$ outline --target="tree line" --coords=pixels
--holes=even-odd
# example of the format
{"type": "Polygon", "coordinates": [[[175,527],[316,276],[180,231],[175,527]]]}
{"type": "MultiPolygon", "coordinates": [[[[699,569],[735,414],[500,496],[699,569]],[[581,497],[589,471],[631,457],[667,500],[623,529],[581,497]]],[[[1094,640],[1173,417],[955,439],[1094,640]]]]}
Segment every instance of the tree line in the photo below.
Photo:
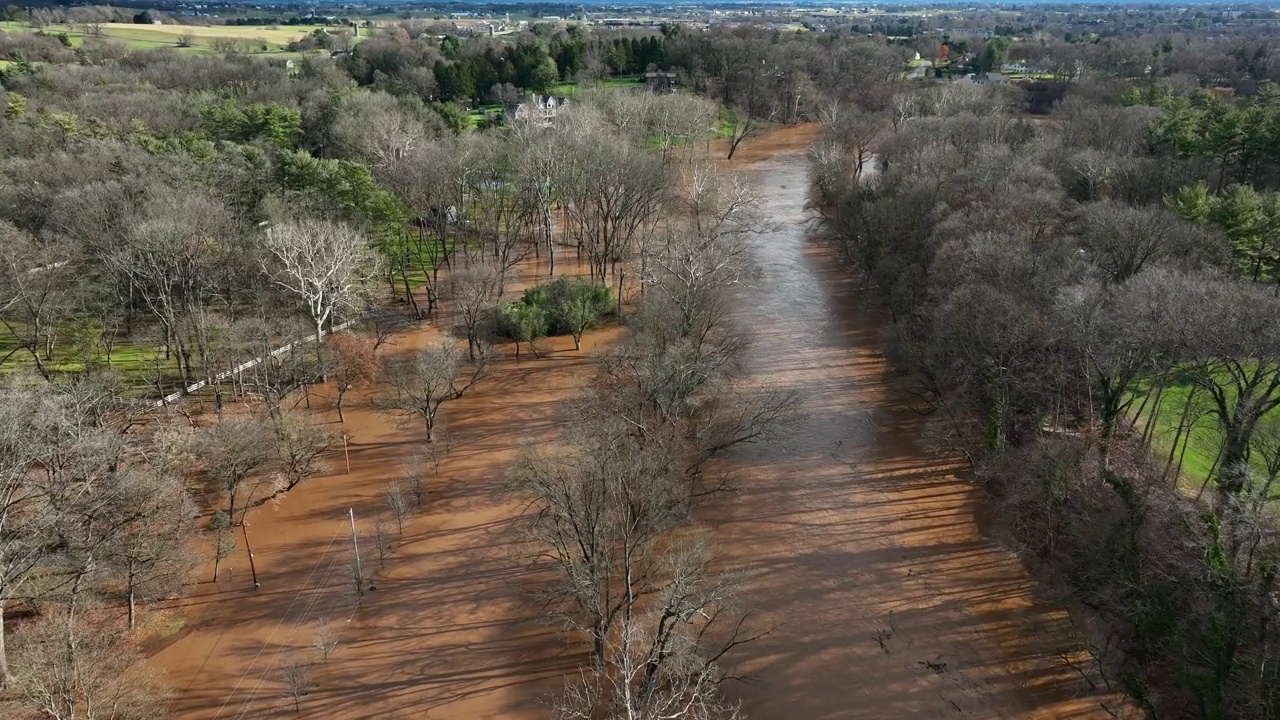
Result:
{"type": "Polygon", "coordinates": [[[627,337],[595,358],[595,376],[585,396],[572,402],[564,435],[550,446],[530,447],[511,469],[512,493],[529,507],[524,523],[533,556],[549,563],[554,576],[538,594],[549,618],[587,651],[589,660],[551,705],[556,718],[732,718],[740,715],[719,688],[730,675],[725,657],[731,649],[771,631],[753,622],[740,579],[713,569],[710,530],[696,526],[692,512],[702,497],[727,489],[727,481],[708,462],[738,444],[763,440],[796,414],[795,393],[755,389],[739,381],[736,362],[748,351],[748,339],[729,311],[732,291],[754,273],[747,241],[763,224],[758,203],[743,179],[724,175],[707,164],[689,165],[650,244],[642,275],[644,292],[627,320],[627,337]]]}
{"type": "Polygon", "coordinates": [[[889,354],[914,385],[935,448],[966,458],[998,507],[997,533],[1024,555],[1076,612],[1089,683],[1125,691],[1156,717],[1263,718],[1276,713],[1276,583],[1280,546],[1275,516],[1277,406],[1280,402],[1280,314],[1269,255],[1270,160],[1233,145],[1251,133],[1231,118],[1274,111],[1265,97],[1237,104],[1160,88],[1126,92],[1123,84],[1083,83],[1055,110],[1053,123],[1028,123],[1009,114],[1010,97],[999,90],[948,85],[901,92],[885,109],[848,111],[828,118],[810,164],[814,205],[822,210],[824,235],[889,314],[889,354]],[[1188,472],[1203,461],[1205,475],[1188,472]]]}

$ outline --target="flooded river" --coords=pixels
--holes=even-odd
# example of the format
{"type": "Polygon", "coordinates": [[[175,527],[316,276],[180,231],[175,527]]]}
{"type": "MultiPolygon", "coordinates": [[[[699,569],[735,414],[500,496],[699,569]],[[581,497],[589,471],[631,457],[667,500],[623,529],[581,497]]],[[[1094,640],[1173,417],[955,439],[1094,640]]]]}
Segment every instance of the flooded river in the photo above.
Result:
{"type": "MultiPolygon", "coordinates": [[[[918,445],[921,419],[901,404],[902,393],[879,351],[879,317],[863,309],[832,258],[806,238],[804,154],[811,130],[779,132],[744,144],[735,162],[758,180],[776,230],[756,239],[760,282],[742,296],[739,319],[755,333],[748,380],[796,388],[804,394],[805,417],[780,441],[748,447],[728,459],[737,489],[702,507],[701,520],[718,532],[723,560],[748,575],[747,599],[767,637],[735,649],[726,661],[749,681],[726,686],[753,720],[1104,717],[1096,697],[1082,697],[1080,679],[1054,657],[1073,642],[1065,616],[1032,598],[1033,586],[1016,560],[983,538],[974,521],[975,490],[953,468],[918,445]]],[[[313,665],[301,716],[330,718],[534,719],[550,717],[545,699],[583,659],[537,617],[526,592],[537,583],[526,561],[511,552],[511,522],[525,506],[504,492],[504,468],[522,442],[555,436],[560,405],[590,379],[589,351],[617,336],[615,330],[592,335],[579,352],[563,337],[542,357],[496,362],[492,376],[441,412],[454,446],[431,489],[431,498],[400,534],[391,530],[385,562],[371,544],[375,515],[386,514],[383,490],[410,454],[423,448],[421,429],[372,411],[367,393],[353,393],[345,425],[318,404],[317,413],[348,440],[349,457],[331,457],[332,470],[249,515],[261,589],[252,590],[242,543],[227,564],[235,573],[194,587],[188,596],[152,613],[182,629],[151,657],[177,691],[176,715],[189,719],[297,717],[282,674],[291,658],[312,662],[315,634],[326,621],[339,639],[331,660],[313,665]],[[377,566],[376,589],[356,604],[350,592],[352,514],[361,533],[364,562],[377,566]]],[[[397,338],[399,352],[433,337],[427,328],[397,338]]]]}
{"type": "Polygon", "coordinates": [[[753,720],[852,718],[1037,718],[1106,717],[1096,699],[1080,699],[1082,680],[1054,656],[1074,646],[1066,613],[1053,612],[1033,599],[1033,584],[1016,560],[983,537],[975,522],[976,489],[957,476],[958,469],[920,448],[922,417],[903,405],[904,392],[879,351],[881,318],[866,309],[828,251],[806,238],[806,164],[803,154],[790,151],[750,166],[776,230],[758,237],[755,250],[762,274],[755,287],[742,295],[739,321],[755,335],[748,362],[751,380],[800,390],[806,417],[779,441],[745,448],[730,459],[737,491],[721,497],[703,513],[703,521],[716,529],[731,565],[750,574],[746,603],[756,609],[758,627],[773,629],[767,637],[735,650],[729,661],[748,681],[727,687],[753,720]]]}

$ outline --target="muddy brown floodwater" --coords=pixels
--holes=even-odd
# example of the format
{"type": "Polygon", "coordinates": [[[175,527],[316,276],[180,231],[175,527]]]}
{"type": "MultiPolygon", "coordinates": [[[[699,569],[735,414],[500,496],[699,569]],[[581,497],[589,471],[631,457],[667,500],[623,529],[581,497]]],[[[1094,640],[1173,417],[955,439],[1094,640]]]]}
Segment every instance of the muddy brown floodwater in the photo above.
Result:
{"type": "MultiPolygon", "coordinates": [[[[1077,678],[1052,657],[1070,637],[1064,615],[1034,601],[1031,582],[1016,561],[983,538],[974,522],[975,491],[950,467],[919,447],[920,419],[896,401],[901,396],[879,351],[878,319],[864,312],[831,258],[805,238],[805,148],[815,133],[806,128],[775,133],[743,144],[734,163],[756,175],[777,231],[758,237],[755,249],[764,274],[756,289],[741,296],[741,318],[755,334],[748,379],[801,389],[806,417],[780,442],[746,448],[730,459],[738,488],[703,508],[702,521],[717,529],[726,561],[749,575],[747,597],[772,635],[736,649],[728,660],[752,681],[727,687],[754,720],[849,718],[1058,718],[1102,716],[1097,697],[1083,698],[1077,678]]],[[[154,622],[181,618],[186,625],[149,659],[176,690],[176,716],[185,720],[297,717],[282,678],[289,659],[313,660],[311,645],[322,620],[338,633],[338,648],[327,663],[314,664],[300,716],[341,720],[364,718],[513,719],[548,718],[546,698],[581,661],[553,630],[538,623],[526,593],[538,578],[512,549],[512,522],[523,506],[502,492],[504,469],[522,443],[555,436],[560,403],[590,379],[589,351],[616,338],[616,329],[590,335],[580,352],[562,338],[545,358],[513,360],[508,345],[490,377],[443,410],[443,423],[454,443],[425,508],[414,516],[383,563],[368,538],[386,484],[424,440],[421,426],[398,424],[371,409],[367,392],[349,400],[345,425],[318,399],[315,415],[349,437],[350,473],[341,452],[331,457],[333,473],[313,479],[248,517],[261,589],[253,591],[242,540],[221,581],[196,583],[185,597],[148,612],[154,622]],[[365,568],[374,568],[376,588],[357,606],[350,594],[351,509],[355,512],[365,568]]],[[[429,327],[401,335],[395,353],[436,336],[429,327]]]]}
{"type": "Polygon", "coordinates": [[[785,151],[750,166],[776,230],[759,236],[754,247],[763,276],[741,298],[739,319],[755,336],[748,362],[750,380],[801,391],[804,416],[781,440],[741,449],[729,460],[736,488],[702,511],[703,522],[716,529],[727,564],[748,573],[747,603],[756,609],[758,627],[773,629],[767,637],[734,650],[728,661],[749,680],[726,688],[752,720],[852,718],[1106,718],[1097,697],[1085,697],[1082,678],[1055,658],[1058,651],[1073,647],[1068,617],[1035,601],[1032,582],[1016,559],[984,538],[975,521],[977,490],[957,475],[959,469],[921,449],[921,417],[900,402],[906,396],[880,351],[881,318],[865,309],[832,254],[806,237],[806,161],[793,142],[784,142],[785,151]]]}

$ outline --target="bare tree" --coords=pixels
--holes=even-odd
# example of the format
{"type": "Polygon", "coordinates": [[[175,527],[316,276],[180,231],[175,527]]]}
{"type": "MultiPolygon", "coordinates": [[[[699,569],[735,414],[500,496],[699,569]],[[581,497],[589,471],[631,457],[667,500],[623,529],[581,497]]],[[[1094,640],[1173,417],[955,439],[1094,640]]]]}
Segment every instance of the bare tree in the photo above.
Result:
{"type": "Polygon", "coordinates": [[[285,696],[295,705],[295,712],[300,712],[302,700],[309,694],[313,686],[311,678],[311,666],[297,657],[291,657],[285,660],[281,670],[281,676],[285,689],[285,696]]]}
{"type": "Polygon", "coordinates": [[[376,352],[380,346],[388,345],[395,335],[413,327],[413,321],[402,313],[389,307],[372,307],[365,316],[365,322],[361,325],[371,334],[374,345],[371,350],[376,352]]]}
{"type": "MultiPolygon", "coordinates": [[[[429,493],[428,482],[428,460],[418,453],[414,453],[401,467],[401,475],[409,490],[409,494],[413,499],[415,507],[422,507],[429,493]]],[[[434,443],[429,447],[433,448],[440,443],[434,443]]]]}
{"type": "Polygon", "coordinates": [[[472,169],[467,194],[474,206],[477,228],[481,237],[481,245],[488,245],[484,252],[497,274],[497,287],[500,294],[505,281],[506,273],[528,254],[532,244],[532,229],[538,222],[539,207],[525,200],[538,200],[519,192],[512,192],[510,185],[514,172],[515,155],[519,147],[513,143],[482,136],[470,143],[468,159],[472,169]]]}
{"type": "Polygon", "coordinates": [[[717,95],[726,107],[725,119],[729,132],[729,149],[727,157],[730,161],[743,141],[758,134],[764,125],[775,120],[780,114],[783,94],[778,91],[778,82],[785,74],[779,63],[779,55],[766,43],[746,37],[724,39],[716,46],[720,71],[717,95]]]}
{"type": "Polygon", "coordinates": [[[198,456],[202,459],[206,475],[212,482],[214,488],[226,497],[228,517],[233,527],[241,524],[258,488],[265,484],[271,483],[271,479],[261,476],[275,458],[274,442],[263,442],[273,436],[272,429],[261,419],[254,416],[227,420],[204,429],[196,440],[198,456]]]}
{"type": "Polygon", "coordinates": [[[128,610],[128,628],[135,629],[138,599],[149,600],[169,596],[182,588],[195,567],[195,556],[191,545],[195,508],[185,490],[185,477],[162,471],[158,472],[129,471],[117,474],[111,491],[112,498],[104,519],[111,529],[111,538],[105,545],[105,560],[122,579],[128,610]]]}
{"type": "Polygon", "coordinates": [[[168,716],[168,694],[122,632],[105,625],[84,620],[69,623],[66,617],[55,615],[47,618],[36,619],[15,636],[16,648],[22,667],[12,685],[23,704],[45,716],[64,720],[79,718],[110,718],[114,720],[159,720],[168,716]]]}
{"type": "Polygon", "coordinates": [[[1160,337],[1172,356],[1184,361],[1180,366],[1186,379],[1206,394],[1207,414],[1215,420],[1222,434],[1222,449],[1217,471],[1219,492],[1225,497],[1239,494],[1250,485],[1249,453],[1251,440],[1262,418],[1280,406],[1280,299],[1253,284],[1232,280],[1205,279],[1178,273],[1148,272],[1134,278],[1134,297],[1160,307],[1160,316],[1167,319],[1160,337]]]}
{"type": "Polygon", "coordinates": [[[373,523],[373,528],[371,532],[361,533],[361,537],[364,539],[366,546],[372,545],[378,557],[379,567],[385,567],[385,559],[392,549],[392,543],[388,520],[382,512],[374,514],[373,523]]]}
{"type": "Polygon", "coordinates": [[[277,492],[287,492],[308,478],[330,471],[328,465],[321,457],[338,441],[333,432],[322,426],[311,422],[296,412],[280,412],[270,419],[270,428],[274,433],[275,442],[268,445],[274,451],[276,467],[283,480],[277,492]]]}
{"type": "Polygon", "coordinates": [[[376,355],[376,341],[370,335],[347,333],[339,333],[330,338],[324,345],[324,368],[335,385],[337,393],[335,402],[340,422],[344,422],[343,409],[344,398],[349,391],[357,387],[371,383],[378,373],[379,361],[376,355]]]}
{"type": "Polygon", "coordinates": [[[564,695],[555,702],[556,717],[566,719],[612,718],[657,720],[672,717],[725,720],[738,717],[737,709],[723,698],[718,687],[724,678],[719,662],[729,650],[766,634],[747,629],[747,616],[736,609],[737,584],[733,579],[717,576],[709,571],[706,540],[681,540],[664,556],[652,607],[629,613],[609,637],[602,663],[584,673],[581,681],[571,681],[564,695]],[[597,710],[611,708],[603,717],[597,710]]]}
{"type": "Polygon", "coordinates": [[[55,504],[36,482],[36,469],[57,447],[58,430],[67,416],[63,398],[33,383],[26,387],[16,385],[0,388],[0,678],[7,683],[13,679],[4,646],[4,614],[7,603],[25,589],[36,571],[55,551],[57,539],[54,531],[60,515],[55,504]]]}
{"type": "Polygon", "coordinates": [[[558,570],[556,581],[545,590],[548,607],[564,625],[589,639],[595,664],[602,665],[615,623],[629,615],[657,577],[658,541],[686,516],[688,496],[670,447],[640,446],[635,439],[619,433],[608,418],[583,430],[580,443],[551,452],[527,453],[518,460],[513,475],[515,491],[531,503],[527,529],[531,540],[552,558],[558,570]]]}
{"type": "Polygon", "coordinates": [[[359,554],[353,549],[348,565],[350,587],[351,593],[358,604],[362,601],[363,597],[370,591],[366,569],[359,554]]]}
{"type": "Polygon", "coordinates": [[[317,625],[316,631],[313,637],[312,645],[322,662],[327,663],[330,657],[335,651],[339,644],[338,635],[329,619],[321,619],[317,625]]]}
{"type": "Polygon", "coordinates": [[[848,110],[837,102],[833,102],[824,110],[822,121],[824,130],[822,142],[831,142],[837,146],[836,151],[848,160],[854,183],[862,177],[867,165],[872,161],[875,147],[887,129],[885,119],[878,115],[848,110]]]}
{"type": "Polygon", "coordinates": [[[113,272],[126,278],[162,327],[167,360],[171,346],[176,351],[178,368],[184,385],[190,384],[193,372],[193,356],[202,349],[196,346],[201,334],[188,331],[205,316],[201,311],[212,302],[218,266],[225,262],[223,239],[232,234],[227,210],[210,199],[165,196],[148,206],[147,216],[132,226],[123,245],[107,256],[106,262],[113,272]]]}
{"type": "Polygon", "coordinates": [[[395,519],[399,533],[403,534],[405,522],[410,514],[409,502],[400,483],[391,481],[384,489],[384,498],[395,519]]]}
{"type": "Polygon", "coordinates": [[[219,578],[220,564],[233,553],[236,547],[236,543],[233,531],[233,526],[229,515],[221,510],[215,510],[212,514],[209,526],[214,535],[215,548],[214,559],[213,582],[217,582],[219,578]]]}
{"type": "Polygon", "coordinates": [[[477,351],[483,351],[481,336],[491,318],[491,314],[500,295],[500,273],[492,267],[481,265],[473,265],[457,271],[451,275],[449,282],[455,310],[468,341],[468,355],[472,363],[476,362],[477,351]]]}
{"type": "Polygon", "coordinates": [[[597,133],[576,139],[578,152],[559,167],[562,176],[554,181],[562,190],[566,232],[590,261],[593,278],[606,285],[610,270],[621,295],[622,278],[617,267],[635,253],[646,233],[650,232],[667,196],[669,183],[661,160],[644,150],[628,144],[611,142],[607,136],[597,133]]]}
{"type": "Polygon", "coordinates": [[[593,663],[557,703],[558,717],[590,718],[601,708],[614,709],[607,717],[640,718],[685,717],[677,709],[697,706],[718,718],[728,709],[718,695],[719,661],[730,648],[761,636],[747,629],[746,616],[735,608],[736,582],[710,573],[706,539],[677,539],[675,531],[686,520],[691,498],[678,459],[682,444],[653,434],[638,438],[624,420],[587,411],[572,437],[573,446],[521,456],[514,473],[515,489],[531,503],[526,528],[540,554],[551,559],[558,573],[543,595],[548,609],[567,629],[590,639],[593,663]]]}
{"type": "Polygon", "coordinates": [[[410,153],[398,164],[387,180],[396,193],[417,216],[413,223],[415,230],[404,237],[405,245],[402,250],[391,254],[401,277],[407,302],[417,308],[407,278],[411,267],[416,266],[423,279],[430,314],[438,301],[442,268],[454,269],[455,254],[466,245],[464,234],[467,230],[463,215],[465,192],[475,171],[470,161],[470,144],[457,140],[448,140],[423,146],[410,153]]]}
{"type": "Polygon", "coordinates": [[[1142,271],[1145,267],[1159,263],[1181,261],[1187,264],[1201,260],[1222,261],[1228,254],[1225,237],[1214,235],[1205,228],[1189,223],[1167,208],[1156,206],[1138,208],[1110,201],[1085,204],[1079,211],[1079,225],[1083,241],[1090,254],[1090,260],[1100,268],[1108,282],[1121,283],[1142,271]]]}
{"type": "Polygon", "coordinates": [[[348,226],[316,220],[285,221],[267,228],[265,244],[269,257],[262,259],[262,268],[276,284],[302,301],[313,324],[317,346],[321,342],[325,323],[330,321],[334,314],[361,309],[373,280],[379,274],[379,260],[365,236],[348,226]]]}
{"type": "MultiPolygon", "coordinates": [[[[260,360],[255,366],[241,375],[241,385],[251,386],[264,396],[272,413],[278,413],[288,395],[299,389],[307,389],[320,378],[323,369],[318,351],[293,344],[305,330],[302,324],[292,319],[272,317],[265,312],[256,317],[246,317],[237,322],[232,329],[244,354],[260,360]]],[[[310,391],[305,395],[309,403],[310,391]]]]}
{"type": "Polygon", "coordinates": [[[5,248],[4,258],[0,260],[0,280],[7,286],[0,293],[0,321],[11,336],[17,340],[17,347],[0,359],[1,364],[19,349],[26,350],[36,370],[48,379],[58,322],[68,311],[67,281],[75,270],[69,266],[70,260],[61,244],[40,245],[32,238],[7,223],[0,223],[0,241],[5,248]]]}
{"type": "Polygon", "coordinates": [[[469,373],[462,372],[467,359],[452,337],[444,336],[430,346],[387,360],[381,376],[389,388],[375,399],[376,405],[386,411],[419,418],[425,423],[428,444],[434,442],[438,412],[443,404],[459,398],[484,376],[486,356],[482,352],[469,373]]]}

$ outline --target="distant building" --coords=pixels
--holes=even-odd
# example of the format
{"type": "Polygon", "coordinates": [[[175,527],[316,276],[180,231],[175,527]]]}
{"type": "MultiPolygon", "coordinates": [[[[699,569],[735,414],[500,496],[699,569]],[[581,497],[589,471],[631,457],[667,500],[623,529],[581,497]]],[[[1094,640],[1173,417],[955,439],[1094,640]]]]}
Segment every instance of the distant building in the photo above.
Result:
{"type": "Polygon", "coordinates": [[[542,126],[549,126],[562,108],[570,102],[565,98],[547,97],[535,94],[520,102],[507,104],[504,108],[504,118],[519,120],[531,120],[535,123],[542,126]]]}
{"type": "Polygon", "coordinates": [[[671,94],[677,91],[678,85],[678,79],[676,73],[668,72],[653,71],[645,73],[645,86],[648,91],[663,94],[671,94]]]}
{"type": "Polygon", "coordinates": [[[1011,81],[1007,76],[997,72],[988,72],[984,73],[972,73],[968,74],[963,78],[962,82],[980,85],[1006,85],[1011,81]]]}

